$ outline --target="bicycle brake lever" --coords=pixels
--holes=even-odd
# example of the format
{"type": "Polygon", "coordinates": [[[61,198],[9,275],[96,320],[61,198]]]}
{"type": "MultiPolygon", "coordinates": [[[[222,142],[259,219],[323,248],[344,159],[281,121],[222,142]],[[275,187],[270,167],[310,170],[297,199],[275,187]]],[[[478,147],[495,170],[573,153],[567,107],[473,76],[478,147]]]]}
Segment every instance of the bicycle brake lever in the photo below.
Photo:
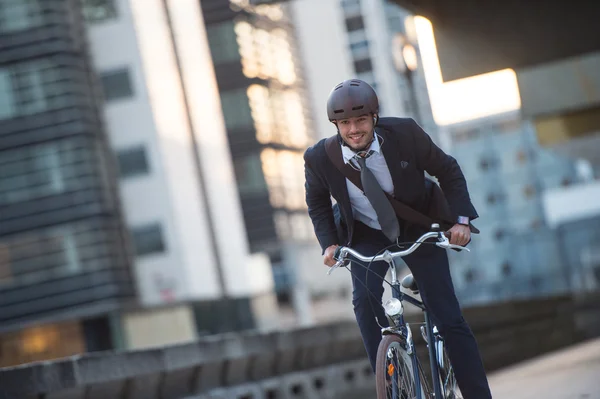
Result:
{"type": "Polygon", "coordinates": [[[457,249],[464,250],[468,252],[470,252],[470,250],[469,248],[457,245],[450,244],[449,248],[453,249],[457,249]]]}
{"type": "Polygon", "coordinates": [[[435,244],[441,248],[450,249],[457,249],[464,250],[468,252],[470,252],[470,249],[465,247],[448,243],[443,242],[439,242],[435,244]]]}
{"type": "Polygon", "coordinates": [[[341,260],[337,262],[335,262],[337,263],[330,267],[327,273],[328,276],[336,269],[340,267],[345,263],[343,262],[345,261],[341,260]]]}

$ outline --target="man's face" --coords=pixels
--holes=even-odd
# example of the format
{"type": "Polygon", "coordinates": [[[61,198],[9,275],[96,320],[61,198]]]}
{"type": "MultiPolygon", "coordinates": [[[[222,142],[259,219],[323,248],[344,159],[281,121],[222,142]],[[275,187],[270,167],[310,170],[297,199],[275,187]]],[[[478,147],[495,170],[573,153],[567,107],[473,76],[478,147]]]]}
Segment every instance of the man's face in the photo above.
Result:
{"type": "Polygon", "coordinates": [[[371,142],[373,138],[374,121],[372,115],[364,115],[362,116],[339,120],[337,122],[337,126],[342,137],[342,138],[349,147],[356,151],[364,150],[371,142]]]}

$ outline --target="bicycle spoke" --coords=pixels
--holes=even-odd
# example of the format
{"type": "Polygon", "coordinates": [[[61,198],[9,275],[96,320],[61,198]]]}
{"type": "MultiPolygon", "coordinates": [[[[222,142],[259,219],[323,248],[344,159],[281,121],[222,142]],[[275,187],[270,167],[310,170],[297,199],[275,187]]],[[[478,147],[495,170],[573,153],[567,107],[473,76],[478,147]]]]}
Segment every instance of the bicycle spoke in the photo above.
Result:
{"type": "Polygon", "coordinates": [[[416,398],[416,393],[415,385],[412,373],[412,369],[407,368],[412,366],[406,363],[406,359],[402,359],[402,350],[393,347],[389,350],[391,353],[391,360],[386,368],[390,379],[387,394],[388,399],[412,399],[416,398]]]}

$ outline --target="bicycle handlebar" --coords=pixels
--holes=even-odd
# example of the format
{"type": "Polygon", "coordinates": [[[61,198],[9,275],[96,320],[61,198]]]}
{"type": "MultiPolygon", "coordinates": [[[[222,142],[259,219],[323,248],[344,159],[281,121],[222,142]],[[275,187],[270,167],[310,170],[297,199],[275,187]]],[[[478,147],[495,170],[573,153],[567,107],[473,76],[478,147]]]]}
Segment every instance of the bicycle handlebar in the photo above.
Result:
{"type": "Polygon", "coordinates": [[[336,249],[334,257],[337,261],[335,265],[331,266],[327,274],[329,275],[336,269],[343,266],[348,256],[363,262],[387,261],[390,265],[394,258],[407,256],[415,251],[422,243],[431,238],[436,238],[439,240],[434,244],[445,249],[458,249],[470,252],[470,249],[457,245],[451,244],[443,232],[437,231],[432,231],[423,235],[412,244],[407,250],[392,252],[388,250],[376,256],[365,256],[350,248],[341,246],[336,249]]]}

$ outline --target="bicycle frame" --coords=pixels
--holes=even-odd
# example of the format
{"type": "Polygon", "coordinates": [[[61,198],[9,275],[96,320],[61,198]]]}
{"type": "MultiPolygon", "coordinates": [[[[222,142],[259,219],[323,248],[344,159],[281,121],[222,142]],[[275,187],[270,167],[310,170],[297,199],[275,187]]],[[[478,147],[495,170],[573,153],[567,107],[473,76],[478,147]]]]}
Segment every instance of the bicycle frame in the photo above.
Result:
{"type": "MultiPolygon", "coordinates": [[[[396,265],[393,258],[388,261],[392,277],[391,285],[392,289],[392,297],[402,302],[406,301],[419,308],[423,311],[427,336],[427,342],[430,365],[431,365],[431,373],[435,398],[442,398],[439,374],[433,325],[424,303],[400,290],[401,285],[397,277],[396,265]]],[[[415,387],[417,394],[417,399],[426,399],[421,397],[421,380],[419,370],[419,365],[410,328],[404,319],[403,313],[398,320],[398,325],[382,329],[382,335],[387,334],[402,334],[402,329],[406,328],[407,352],[411,356],[415,382],[415,387]]],[[[394,382],[394,393],[397,389],[395,379],[394,382]]]]}

